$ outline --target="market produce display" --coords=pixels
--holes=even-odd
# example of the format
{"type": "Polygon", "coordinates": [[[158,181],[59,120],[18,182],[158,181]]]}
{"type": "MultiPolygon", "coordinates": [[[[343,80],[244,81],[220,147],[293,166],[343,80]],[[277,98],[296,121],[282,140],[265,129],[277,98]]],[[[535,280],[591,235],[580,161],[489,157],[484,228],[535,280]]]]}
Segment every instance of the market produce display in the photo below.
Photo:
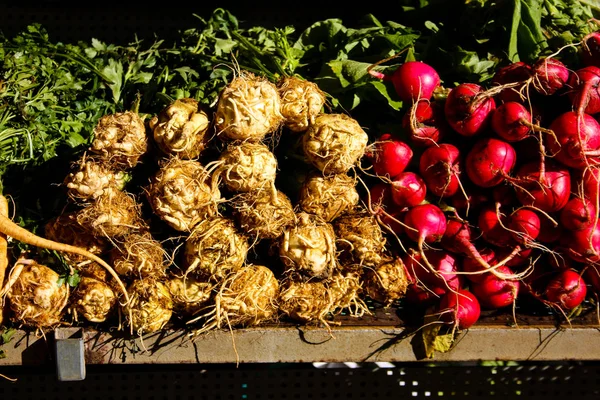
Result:
{"type": "MultiPolygon", "coordinates": [[[[319,21],[301,33],[292,27],[244,29],[230,12],[219,9],[193,29],[184,30],[172,48],[161,41],[120,46],[98,42],[58,43],[38,24],[14,37],[1,37],[0,118],[2,191],[11,211],[0,210],[0,263],[5,329],[51,330],[59,326],[78,325],[107,330],[118,326],[137,338],[168,328],[187,330],[193,338],[215,329],[232,330],[272,324],[306,324],[329,329],[341,314],[356,319],[378,308],[411,310],[430,336],[452,336],[477,324],[481,314],[491,311],[548,313],[566,325],[583,313],[596,312],[600,290],[600,226],[597,211],[600,206],[600,93],[600,24],[586,2],[464,2],[462,12],[487,20],[483,30],[434,18],[414,27],[366,16],[362,28],[347,28],[337,19],[319,21]]],[[[406,15],[423,16],[436,5],[422,2],[420,7],[407,7],[406,15]]]]}

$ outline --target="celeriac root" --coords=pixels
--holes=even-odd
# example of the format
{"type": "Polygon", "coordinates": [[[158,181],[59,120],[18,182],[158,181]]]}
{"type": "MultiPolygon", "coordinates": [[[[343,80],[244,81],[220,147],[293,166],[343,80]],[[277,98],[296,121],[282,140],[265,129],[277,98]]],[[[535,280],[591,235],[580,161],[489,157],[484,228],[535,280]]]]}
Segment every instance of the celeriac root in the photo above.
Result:
{"type": "Polygon", "coordinates": [[[18,241],[34,246],[50,250],[72,253],[83,256],[100,264],[112,275],[124,295],[126,302],[130,301],[125,287],[119,276],[109,264],[96,255],[84,249],[74,246],[49,240],[38,236],[16,224],[6,216],[0,214],[0,233],[6,236],[9,236],[18,241]]]}

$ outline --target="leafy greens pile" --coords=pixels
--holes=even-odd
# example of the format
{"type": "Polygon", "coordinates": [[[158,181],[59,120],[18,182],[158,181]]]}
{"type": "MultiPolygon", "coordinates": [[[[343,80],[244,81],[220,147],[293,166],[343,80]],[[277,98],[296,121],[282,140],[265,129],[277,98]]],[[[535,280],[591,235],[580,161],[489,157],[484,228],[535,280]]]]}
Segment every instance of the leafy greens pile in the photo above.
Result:
{"type": "MultiPolygon", "coordinates": [[[[35,23],[14,37],[0,36],[0,178],[2,192],[14,198],[22,224],[34,229],[58,210],[63,201],[57,188],[66,174],[69,163],[90,145],[94,125],[102,115],[137,107],[142,114],[155,114],[171,101],[183,97],[192,97],[207,105],[213,105],[221,89],[239,68],[253,71],[275,81],[284,75],[297,75],[315,82],[327,93],[330,111],[351,112],[371,133],[400,123],[399,112],[404,106],[386,83],[373,79],[367,72],[368,67],[389,57],[391,62],[374,67],[389,73],[406,60],[421,60],[433,65],[447,87],[456,82],[487,82],[498,66],[517,60],[530,61],[577,41],[598,27],[593,20],[596,10],[592,1],[540,0],[405,1],[396,21],[383,21],[370,14],[364,16],[358,27],[347,27],[340,18],[317,21],[300,32],[292,25],[271,29],[259,26],[243,27],[235,16],[223,9],[215,9],[208,18],[197,17],[197,26],[181,31],[171,43],[164,38],[147,41],[136,39],[124,46],[84,38],[76,43],[55,42],[43,26],[35,23]],[[49,181],[55,188],[40,192],[38,188],[48,186],[49,181]]],[[[561,54],[575,58],[576,52],[567,47],[561,54]]]]}

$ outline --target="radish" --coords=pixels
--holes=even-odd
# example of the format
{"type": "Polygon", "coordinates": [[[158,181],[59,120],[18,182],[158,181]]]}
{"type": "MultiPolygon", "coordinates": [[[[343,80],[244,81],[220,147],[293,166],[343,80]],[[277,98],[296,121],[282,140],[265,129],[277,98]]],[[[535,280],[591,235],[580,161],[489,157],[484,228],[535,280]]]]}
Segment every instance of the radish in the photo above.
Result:
{"type": "Polygon", "coordinates": [[[588,66],[578,70],[571,74],[568,83],[570,87],[568,94],[574,108],[581,112],[588,114],[595,114],[600,112],[600,94],[599,90],[600,80],[600,69],[596,66],[588,66]]]}
{"type": "Polygon", "coordinates": [[[412,303],[419,304],[430,304],[446,293],[459,290],[463,280],[457,275],[458,263],[458,259],[448,252],[433,250],[428,250],[421,254],[409,250],[409,253],[403,259],[410,281],[409,287],[407,293],[407,300],[412,303]],[[431,265],[431,268],[425,264],[431,265]]]}
{"type": "Polygon", "coordinates": [[[541,243],[547,244],[551,244],[556,243],[565,232],[564,226],[553,219],[545,217],[540,217],[540,231],[536,240],[541,243]]]}
{"type": "Polygon", "coordinates": [[[431,66],[420,61],[408,61],[403,64],[394,71],[392,75],[387,75],[369,68],[368,72],[376,78],[392,82],[396,92],[402,101],[411,102],[415,102],[421,99],[430,99],[435,91],[440,85],[440,78],[436,70],[431,66]]]}
{"type": "Polygon", "coordinates": [[[588,167],[590,168],[585,168],[577,178],[578,182],[581,186],[582,194],[585,198],[590,199],[595,205],[598,200],[598,195],[600,192],[600,167],[588,167]]]}
{"type": "Polygon", "coordinates": [[[539,60],[532,65],[532,70],[533,74],[532,78],[533,85],[537,92],[543,95],[548,96],[552,95],[556,93],[565,86],[568,81],[570,73],[566,66],[559,60],[552,58],[544,58],[539,60]]]}
{"type": "MultiPolygon", "coordinates": [[[[519,62],[515,62],[498,69],[492,79],[492,83],[499,86],[515,83],[523,82],[523,84],[518,86],[523,86],[525,81],[526,81],[532,76],[532,70],[530,65],[520,61],[519,62]]],[[[496,96],[498,100],[502,102],[517,101],[521,101],[521,96],[518,91],[521,88],[517,86],[513,88],[504,88],[496,96]]]]}
{"type": "Polygon", "coordinates": [[[511,247],[515,244],[514,240],[508,230],[505,228],[508,224],[509,220],[508,216],[500,212],[500,208],[493,204],[489,204],[481,209],[478,219],[478,225],[484,240],[489,243],[501,247],[511,247]]]}
{"type": "Polygon", "coordinates": [[[532,126],[533,126],[531,113],[528,110],[523,104],[512,101],[501,104],[493,113],[491,120],[491,127],[496,134],[508,142],[518,142],[530,135],[532,126]]]}
{"type": "MultiPolygon", "coordinates": [[[[445,231],[440,243],[443,248],[447,251],[466,256],[469,259],[479,264],[479,271],[489,271],[500,278],[505,279],[510,277],[501,274],[496,271],[496,267],[503,265],[511,259],[513,255],[509,255],[500,262],[488,263],[493,258],[486,259],[473,244],[473,240],[469,226],[463,221],[455,219],[447,219],[447,223],[445,231]]],[[[474,268],[469,272],[475,272],[474,268]]],[[[471,273],[467,276],[473,276],[471,273]]]]}
{"type": "Polygon", "coordinates": [[[575,231],[571,231],[568,235],[565,235],[561,238],[560,245],[566,255],[576,262],[587,263],[595,263],[600,261],[600,221],[596,221],[591,226],[585,229],[575,231]]]}
{"type": "Polygon", "coordinates": [[[374,172],[379,176],[393,178],[403,172],[410,162],[413,156],[413,151],[407,144],[399,140],[389,133],[380,136],[377,141],[372,144],[367,150],[365,154],[372,164],[374,172]]]}
{"type": "Polygon", "coordinates": [[[508,142],[489,137],[477,141],[466,156],[465,165],[465,169],[470,180],[476,185],[485,188],[492,187],[498,185],[504,181],[506,176],[510,174],[516,163],[516,154],[514,149],[508,142]]]}
{"type": "Polygon", "coordinates": [[[588,199],[573,196],[560,212],[560,221],[563,227],[568,230],[579,230],[588,228],[596,221],[598,217],[595,209],[595,205],[588,199]]]}
{"type": "Polygon", "coordinates": [[[519,201],[522,205],[534,207],[544,212],[556,212],[563,208],[569,200],[571,191],[571,177],[569,170],[554,162],[550,161],[546,161],[544,165],[544,170],[540,171],[540,162],[529,162],[521,166],[517,172],[514,180],[516,195],[519,201]]]}
{"type": "MultiPolygon", "coordinates": [[[[483,280],[488,274],[484,274],[485,270],[486,270],[484,266],[482,266],[480,261],[475,258],[467,256],[463,258],[462,263],[462,270],[469,274],[464,274],[468,280],[472,282],[479,282],[483,280]]],[[[480,257],[488,264],[493,264],[497,260],[496,255],[493,249],[489,248],[483,248],[479,253],[480,257]]]]}
{"type": "Polygon", "coordinates": [[[461,163],[459,149],[455,146],[449,143],[445,143],[437,146],[428,147],[421,155],[419,162],[419,174],[425,180],[428,189],[433,195],[441,197],[449,197],[454,195],[460,187],[460,183],[459,176],[461,172],[461,163]]]}
{"type": "Polygon", "coordinates": [[[453,325],[459,329],[466,329],[474,325],[479,319],[481,312],[481,308],[478,300],[473,293],[466,290],[460,290],[457,292],[449,292],[444,295],[441,300],[439,306],[442,321],[453,325]]]}
{"type": "MultiPolygon", "coordinates": [[[[472,291],[479,301],[482,308],[487,309],[498,309],[506,307],[514,303],[518,295],[520,285],[518,280],[513,280],[501,279],[491,274],[485,274],[481,280],[473,283],[471,286],[472,291]]],[[[510,268],[503,266],[497,270],[506,275],[512,275],[513,273],[510,268]]]]}
{"type": "Polygon", "coordinates": [[[479,210],[482,206],[486,204],[490,201],[489,194],[484,191],[477,190],[477,186],[472,190],[468,190],[468,195],[466,198],[463,193],[457,193],[449,198],[448,201],[449,205],[455,209],[459,213],[467,213],[468,210],[479,210]]]}
{"type": "Polygon", "coordinates": [[[400,208],[409,207],[413,207],[422,203],[426,197],[427,187],[424,180],[420,176],[413,172],[406,171],[396,176],[391,183],[391,197],[394,203],[400,208]]]}
{"type": "Polygon", "coordinates": [[[567,111],[553,120],[549,127],[555,134],[555,136],[549,136],[547,147],[552,154],[554,154],[556,160],[569,167],[577,169],[583,169],[600,163],[600,125],[595,118],[588,114],[584,113],[580,115],[574,111],[567,111]]]}
{"type": "Polygon", "coordinates": [[[600,267],[596,265],[590,265],[585,268],[583,276],[586,282],[588,283],[595,294],[600,294],[600,267]]]}
{"type": "Polygon", "coordinates": [[[551,279],[546,288],[545,296],[548,301],[555,304],[564,309],[570,310],[580,305],[586,297],[587,291],[587,286],[580,273],[570,269],[566,269],[558,272],[556,276],[551,279]]]}
{"type": "MultiPolygon", "coordinates": [[[[519,267],[529,263],[531,259],[533,248],[525,248],[521,250],[515,254],[515,248],[507,247],[497,248],[496,255],[496,259],[503,260],[508,257],[508,261],[504,265],[510,268],[519,267]]],[[[539,241],[539,235],[538,238],[539,241]]]]}
{"type": "Polygon", "coordinates": [[[424,253],[424,245],[440,241],[444,234],[446,227],[446,218],[442,210],[437,205],[427,203],[415,206],[409,209],[404,216],[405,233],[409,238],[417,243],[418,249],[424,263],[433,273],[435,269],[429,262],[424,253]]]}
{"type": "Polygon", "coordinates": [[[440,103],[421,99],[410,107],[404,115],[402,122],[403,128],[409,133],[412,144],[421,147],[425,147],[437,144],[446,136],[449,128],[445,119],[443,107],[440,103]]]}
{"type": "Polygon", "coordinates": [[[510,215],[508,227],[514,240],[526,246],[530,246],[537,238],[540,232],[540,219],[536,212],[526,208],[519,208],[510,215]]]}
{"type": "MultiPolygon", "coordinates": [[[[523,278],[520,282],[520,295],[524,297],[524,300],[528,300],[532,299],[546,303],[544,293],[549,282],[556,275],[556,270],[550,267],[548,263],[537,263],[533,265],[531,273],[523,278]]],[[[529,301],[525,301],[521,304],[525,306],[533,304],[529,301]]]]}
{"type": "Polygon", "coordinates": [[[446,118],[450,126],[461,135],[466,136],[473,136],[481,133],[487,129],[493,111],[496,107],[494,99],[485,93],[482,86],[472,83],[464,83],[458,85],[450,91],[446,100],[444,109],[446,118]]]}
{"type": "Polygon", "coordinates": [[[582,63],[586,66],[600,66],[600,32],[592,32],[582,39],[582,46],[580,52],[582,63]]]}
{"type": "Polygon", "coordinates": [[[420,204],[409,209],[404,218],[404,222],[407,226],[406,231],[407,236],[416,242],[421,250],[423,244],[436,242],[442,239],[446,226],[446,218],[442,210],[437,206],[433,204],[420,204]]]}

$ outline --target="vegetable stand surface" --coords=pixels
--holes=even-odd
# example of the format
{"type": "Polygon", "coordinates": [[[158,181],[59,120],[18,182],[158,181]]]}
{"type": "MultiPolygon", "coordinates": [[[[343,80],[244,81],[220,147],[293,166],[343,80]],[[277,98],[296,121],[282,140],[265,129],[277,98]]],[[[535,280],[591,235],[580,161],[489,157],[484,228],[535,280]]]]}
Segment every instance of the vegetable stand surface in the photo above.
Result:
{"type": "MultiPolygon", "coordinates": [[[[590,9],[580,5],[579,11],[585,15],[568,15],[573,24],[551,20],[544,28],[544,34],[556,40],[541,45],[535,36],[542,33],[540,23],[515,17],[525,9],[511,9],[515,16],[512,21],[513,34],[504,33],[511,41],[504,49],[510,58],[501,59],[497,54],[486,54],[467,46],[474,44],[467,40],[464,48],[455,48],[441,42],[420,43],[417,38],[431,38],[419,30],[393,24],[384,28],[377,25],[376,19],[370,19],[372,32],[356,32],[356,37],[349,35],[344,39],[352,42],[333,44],[328,54],[326,46],[319,47],[320,54],[310,45],[311,33],[303,37],[304,53],[296,53],[286,40],[294,36],[291,31],[265,31],[260,28],[257,35],[237,29],[236,21],[225,12],[217,13],[215,23],[201,35],[192,31],[180,36],[169,33],[169,39],[182,41],[165,53],[157,43],[154,47],[138,42],[135,49],[95,41],[81,53],[82,49],[56,42],[51,31],[49,40],[40,27],[32,27],[18,40],[12,42],[10,46],[30,46],[39,57],[30,59],[44,73],[56,72],[49,81],[48,92],[23,91],[26,95],[38,93],[19,105],[18,111],[7,109],[4,121],[11,128],[5,132],[21,139],[21,146],[10,156],[7,167],[12,172],[4,176],[3,181],[5,193],[15,196],[14,210],[17,214],[16,221],[34,231],[58,235],[58,228],[63,228],[74,219],[68,219],[42,228],[42,223],[57,215],[66,204],[84,205],[84,213],[75,217],[78,223],[90,226],[96,238],[102,236],[120,244],[111,250],[109,258],[120,278],[128,283],[135,278],[137,273],[147,276],[159,276],[164,273],[162,261],[149,262],[140,267],[131,260],[138,256],[162,258],[163,254],[154,237],[146,235],[145,221],[139,217],[139,213],[152,211],[154,231],[163,242],[171,241],[169,249],[178,249],[185,253],[185,264],[189,273],[193,270],[189,281],[169,281],[170,286],[163,285],[162,281],[148,280],[149,284],[131,285],[129,294],[132,299],[119,316],[138,338],[126,338],[126,331],[116,332],[113,328],[104,333],[102,324],[121,293],[126,293],[120,284],[112,287],[99,277],[107,274],[101,269],[79,269],[75,275],[69,265],[88,265],[66,253],[55,254],[41,253],[40,260],[53,260],[58,267],[67,265],[57,276],[49,275],[48,281],[60,279],[66,287],[77,288],[78,304],[82,307],[74,307],[75,325],[86,319],[93,325],[83,327],[87,362],[91,363],[256,362],[361,361],[406,361],[419,359],[460,360],[500,359],[507,360],[597,359],[599,355],[586,348],[585,343],[593,343],[598,337],[598,320],[595,298],[590,296],[585,303],[577,302],[564,313],[557,313],[543,306],[528,308],[526,304],[518,304],[517,309],[504,308],[499,311],[483,311],[474,326],[459,325],[461,332],[445,334],[427,328],[421,321],[422,310],[409,316],[410,304],[396,304],[406,289],[407,278],[398,279],[396,291],[381,292],[377,286],[368,292],[370,298],[375,299],[375,306],[353,296],[344,306],[326,304],[320,311],[316,301],[307,311],[293,302],[299,297],[293,293],[306,292],[322,293],[338,284],[328,280],[336,268],[331,232],[327,224],[310,216],[322,211],[300,214],[293,229],[287,228],[295,218],[288,203],[294,202],[303,195],[298,192],[298,181],[302,181],[309,165],[328,175],[346,172],[352,167],[356,167],[363,153],[368,155],[366,139],[375,140],[374,133],[388,130],[388,122],[390,130],[397,128],[401,109],[405,110],[402,99],[398,99],[389,85],[385,85],[385,75],[375,75],[384,81],[369,80],[366,66],[372,65],[382,57],[375,49],[383,44],[377,40],[392,42],[392,48],[398,50],[407,49],[407,57],[423,57],[437,66],[447,66],[439,70],[445,86],[450,87],[453,80],[480,82],[481,86],[471,83],[450,94],[447,105],[461,92],[460,99],[483,93],[483,87],[490,79],[500,63],[520,57],[529,62],[582,34],[586,27],[580,23],[593,15],[590,9]],[[232,46],[239,46],[235,54],[242,70],[247,70],[253,87],[260,88],[261,93],[276,92],[272,83],[277,82],[281,76],[297,73],[318,77],[314,80],[329,93],[328,106],[340,112],[308,119],[308,123],[297,121],[284,127],[291,131],[308,129],[302,148],[310,163],[297,163],[299,144],[287,137],[276,137],[269,145],[277,145],[277,161],[280,168],[297,172],[293,179],[275,173],[276,168],[269,147],[247,144],[248,149],[232,146],[219,157],[203,139],[208,125],[206,109],[216,110],[218,132],[226,141],[244,140],[253,141],[257,137],[248,137],[240,125],[231,123],[239,120],[242,108],[233,110],[216,103],[219,90],[233,79],[230,75],[216,68],[202,80],[197,79],[198,71],[193,70],[189,65],[198,66],[202,73],[220,63],[231,63],[231,58],[222,55],[232,46]],[[243,253],[229,252],[222,271],[213,271],[214,263],[207,263],[195,256],[192,242],[203,243],[217,225],[226,233],[226,239],[235,242],[237,235],[225,221],[217,218],[216,214],[223,211],[221,198],[234,192],[248,192],[257,188],[273,188],[271,184],[282,191],[272,191],[267,197],[251,198],[241,195],[232,204],[242,216],[240,225],[257,240],[278,238],[284,231],[286,236],[278,246],[282,262],[268,267],[289,272],[286,289],[290,297],[282,297],[287,316],[313,324],[297,325],[286,320],[276,323],[269,321],[275,311],[269,308],[272,302],[253,299],[251,295],[256,287],[247,283],[245,276],[261,276],[260,289],[265,293],[274,281],[268,270],[256,265],[231,278],[233,283],[221,290],[213,290],[212,282],[202,281],[202,273],[208,271],[219,279],[240,268],[238,262],[247,256],[248,249],[236,244],[232,247],[243,253]],[[186,294],[182,301],[173,295],[178,288],[192,283],[196,302],[204,301],[205,290],[218,292],[220,306],[202,316],[209,321],[190,337],[187,330],[161,329],[170,318],[172,309],[184,312],[192,302],[186,294]],[[150,157],[144,159],[146,150],[143,134],[132,133],[133,141],[115,147],[110,135],[113,123],[120,124],[125,119],[141,127],[137,132],[144,131],[136,116],[137,110],[146,113],[155,137],[150,157]],[[200,141],[182,151],[169,135],[169,118],[174,115],[186,115],[188,131],[201,132],[200,141]],[[175,159],[168,162],[164,156],[173,152],[187,154],[186,158],[194,158],[208,148],[209,155],[219,159],[216,164],[207,164],[205,169],[190,161],[175,159]],[[82,293],[87,288],[106,294],[107,307],[85,308],[88,298],[82,293]],[[209,44],[217,49],[217,55],[203,58],[184,59],[201,52],[194,53],[193,45],[199,45],[207,36],[209,44]],[[11,111],[20,112],[24,111],[26,116],[35,115],[22,132],[8,124],[12,119],[11,111]],[[120,193],[123,187],[137,187],[139,198],[146,198],[142,209],[128,197],[120,193]],[[332,73],[321,73],[311,64],[302,64],[307,60],[316,63],[334,55],[338,58],[329,64],[332,73]],[[106,185],[99,188],[84,180],[89,176],[107,172],[106,185]],[[34,192],[38,184],[52,182],[46,201],[40,201],[34,192]],[[307,238],[320,238],[327,245],[322,248],[308,250],[301,246],[307,238]],[[208,177],[213,171],[224,171],[225,186],[218,189],[208,177]],[[333,126],[340,143],[323,142],[322,132],[333,126]],[[184,198],[173,202],[172,192],[184,192],[176,185],[183,185],[189,193],[195,191],[192,199],[184,198]],[[273,213],[278,218],[270,218],[252,213],[256,204],[264,205],[265,213],[273,213]],[[193,228],[197,230],[183,248],[174,233],[184,236],[193,228]],[[209,36],[211,29],[222,29],[219,33],[231,35],[226,39],[209,36]],[[456,56],[452,63],[441,63],[435,57],[445,53],[447,59],[456,56]],[[122,229],[133,229],[136,235],[120,241],[125,235],[122,229]],[[238,309],[255,307],[254,315],[242,314],[238,309]],[[183,63],[172,66],[170,56],[183,58],[183,63]],[[192,213],[181,212],[181,204],[195,208],[192,213]],[[164,75],[152,75],[157,64],[163,69],[164,75]],[[36,140],[28,141],[27,132],[36,131],[36,140]],[[90,151],[90,158],[78,158],[86,148],[90,151]],[[151,185],[143,188],[135,185],[145,183],[146,178],[151,178],[151,185]],[[347,56],[365,58],[355,65],[347,56]],[[351,112],[357,119],[351,119],[342,114],[342,110],[351,112]],[[102,156],[115,164],[96,163],[102,156]],[[368,118],[375,110],[382,110],[376,119],[368,118]],[[335,151],[344,147],[343,157],[337,158],[335,151]],[[168,181],[175,173],[179,180],[177,184],[168,181]],[[339,310],[349,305],[355,306],[350,312],[339,310]],[[531,38],[524,34],[523,25],[527,25],[531,38]],[[280,202],[270,203],[273,192],[280,202]],[[321,130],[312,127],[321,123],[327,127],[321,130]],[[58,189],[63,184],[70,190],[66,193],[58,189]],[[79,89],[83,87],[88,98],[77,96],[83,92],[79,89]],[[246,295],[242,300],[232,288],[246,295]],[[235,324],[255,326],[229,328],[235,324]],[[269,80],[253,79],[262,74],[269,80]],[[261,52],[275,52],[266,58],[261,52]],[[173,99],[185,99],[185,102],[173,103],[173,99]],[[352,53],[361,47],[364,54],[352,53]],[[68,103],[57,106],[56,99],[68,103]],[[62,67],[55,70],[54,63],[59,63],[62,67]],[[49,138],[45,141],[37,142],[37,138],[49,138]],[[332,319],[328,318],[330,313],[338,314],[332,319]],[[20,170],[20,165],[25,165],[25,172],[20,170]],[[388,304],[390,308],[381,308],[382,304],[388,304]],[[58,121],[69,122],[55,126],[58,121]],[[329,145],[325,154],[321,150],[329,145]],[[144,309],[148,304],[152,305],[151,309],[144,309]],[[274,46],[270,40],[279,41],[274,46]],[[107,224],[106,220],[119,222],[107,224]],[[105,130],[98,128],[105,123],[105,130]],[[364,127],[356,125],[359,120],[364,127]],[[196,97],[199,103],[189,98],[196,97]],[[103,207],[103,201],[110,205],[103,207]],[[175,304],[168,297],[173,296],[175,304]]],[[[50,353],[44,338],[37,338],[34,333],[20,330],[4,345],[6,356],[1,362],[9,365],[30,363],[46,359],[50,353]]],[[[523,248],[533,247],[540,232],[540,216],[515,211],[509,225],[515,240],[511,245],[515,254],[523,248]]],[[[266,130],[262,131],[251,125],[250,133],[261,139],[283,123],[275,105],[276,100],[267,100],[265,94],[265,101],[255,104],[250,101],[244,105],[252,108],[252,122],[264,123],[266,130]],[[265,115],[257,117],[258,110],[265,115]]],[[[504,159],[504,164],[482,171],[482,165],[471,165],[481,161],[472,156],[466,158],[471,167],[467,172],[470,180],[478,186],[491,187],[513,173],[513,164],[510,159],[504,159]]],[[[381,265],[390,270],[402,270],[399,263],[376,254],[352,252],[358,245],[350,235],[346,240],[349,246],[339,245],[346,255],[345,264],[370,264],[373,270],[381,265]]],[[[432,158],[425,167],[410,167],[424,177],[428,188],[436,196],[444,197],[451,191],[460,195],[465,190],[457,179],[460,170],[449,176],[450,182],[439,182],[439,175],[431,177],[429,166],[437,162],[432,158]]],[[[419,259],[426,264],[437,262],[434,253],[427,250],[427,246],[437,240],[430,239],[443,234],[427,226],[427,232],[420,228],[422,235],[415,235],[410,229],[402,233],[403,239],[416,242],[413,260],[419,259]]],[[[14,88],[39,81],[42,77],[35,75],[35,79],[19,78],[30,72],[30,64],[18,65],[19,56],[7,59],[5,68],[15,74],[5,81],[10,95],[19,91],[14,88]]],[[[338,209],[329,209],[318,217],[335,222],[335,235],[351,226],[364,232],[370,231],[368,218],[345,219],[342,225],[338,209]]],[[[470,136],[480,133],[477,121],[465,121],[463,113],[446,113],[448,121],[459,135],[470,136]]],[[[55,325],[67,293],[59,291],[52,295],[57,314],[41,319],[37,316],[22,320],[35,327],[44,328],[55,325]]],[[[348,198],[336,195],[340,207],[353,207],[359,198],[351,192],[355,189],[351,187],[343,194],[351,194],[348,198]]],[[[312,34],[332,34],[337,28],[341,32],[349,32],[338,22],[329,20],[323,33],[316,26],[312,34]]],[[[408,155],[405,150],[403,165],[393,175],[404,172],[410,158],[419,159],[420,149],[408,155]]],[[[243,82],[236,87],[231,87],[231,99],[242,96],[248,82],[243,82]]],[[[415,211],[403,222],[416,227],[424,218],[415,211]]],[[[489,33],[481,30],[477,39],[481,43],[489,42],[490,49],[496,49],[489,33]]],[[[520,187],[538,170],[528,170],[519,170],[520,187]]],[[[13,312],[17,310],[25,315],[29,308],[24,305],[20,308],[13,292],[11,301],[13,312]]],[[[252,260],[257,263],[270,259],[269,248],[258,248],[263,255],[252,260]]],[[[31,271],[31,262],[20,264],[24,271],[39,277],[47,275],[31,271]]],[[[439,208],[437,226],[446,229],[446,219],[439,208]]],[[[382,242],[375,233],[369,245],[377,250],[382,242]]],[[[554,177],[555,167],[549,161],[545,175],[554,177]]],[[[397,193],[396,200],[408,201],[410,208],[422,202],[422,198],[414,204],[397,193]]],[[[489,143],[483,143],[477,153],[491,152],[489,143]]],[[[434,34],[438,28],[431,20],[425,27],[434,34]]],[[[453,164],[457,159],[448,151],[444,156],[452,158],[441,162],[453,164]]],[[[474,267],[494,265],[493,257],[474,267]]],[[[577,167],[576,160],[562,160],[571,168],[577,167]]],[[[588,157],[597,157],[595,148],[589,148],[588,157]]],[[[371,275],[371,281],[377,282],[383,273],[371,275]]],[[[566,62],[572,54],[568,47],[564,52],[566,62]]],[[[563,2],[557,2],[556,7],[566,13],[563,2]]],[[[348,273],[345,283],[352,285],[352,274],[348,273]]],[[[431,211],[436,206],[429,204],[420,209],[431,211]]],[[[494,274],[512,274],[499,268],[494,274]]],[[[429,95],[436,96],[449,94],[432,91],[429,95]]],[[[385,165],[376,174],[386,175],[385,165]]],[[[302,206],[306,211],[313,203],[307,202],[302,206]]],[[[544,212],[556,212],[560,208],[545,210],[539,207],[544,212]]],[[[67,42],[71,33],[62,31],[67,42]]],[[[538,77],[548,76],[547,70],[543,70],[538,77]]],[[[454,39],[460,40],[463,33],[459,32],[454,39]]],[[[23,250],[34,252],[32,248],[24,246],[23,250]]],[[[545,301],[559,301],[549,296],[545,301]]],[[[315,91],[315,99],[319,99],[319,91],[315,91]]],[[[46,332],[48,338],[52,338],[52,332],[46,332]]],[[[565,304],[560,293],[556,296],[565,304]]],[[[7,45],[6,51],[15,51],[7,45]]],[[[551,84],[546,91],[554,90],[551,84]]],[[[215,241],[222,244],[225,239],[215,241]]],[[[104,37],[99,31],[97,37],[104,37]]]]}

